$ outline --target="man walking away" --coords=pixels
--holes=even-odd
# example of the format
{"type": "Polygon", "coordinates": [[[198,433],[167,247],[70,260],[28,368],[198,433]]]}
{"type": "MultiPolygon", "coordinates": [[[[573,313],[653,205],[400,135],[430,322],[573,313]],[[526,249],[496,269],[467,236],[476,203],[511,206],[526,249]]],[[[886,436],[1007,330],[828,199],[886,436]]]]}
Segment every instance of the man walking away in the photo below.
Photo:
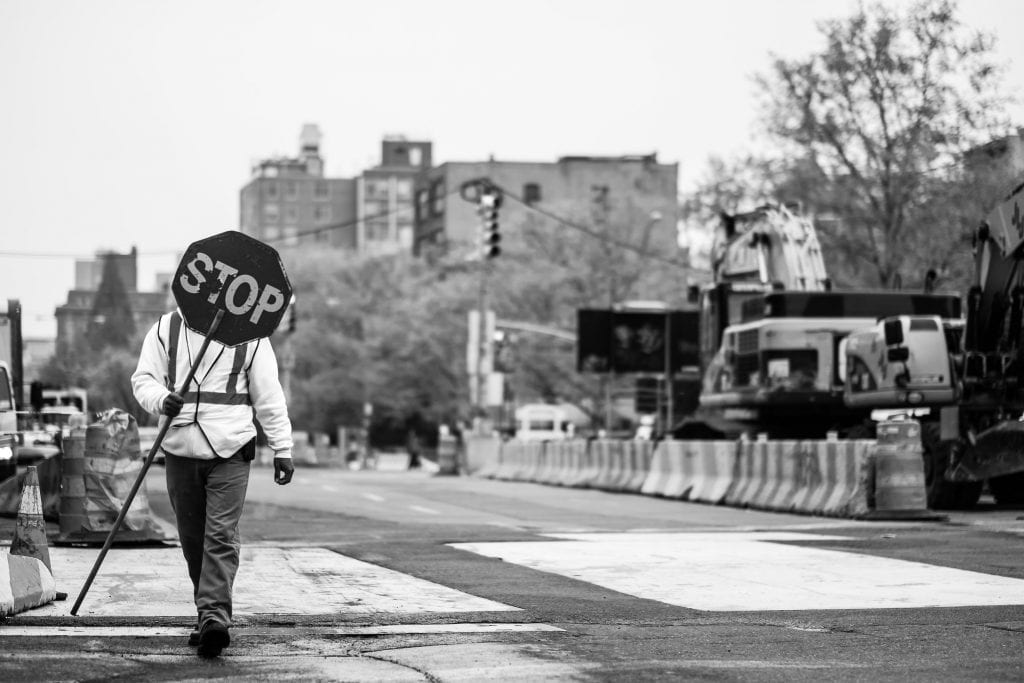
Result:
{"type": "Polygon", "coordinates": [[[263,338],[231,349],[211,340],[189,386],[179,386],[205,338],[184,326],[179,311],[164,315],[146,334],[132,381],[134,394],[142,408],[171,422],[160,449],[164,452],[168,494],[174,511],[182,549],[192,583],[197,614],[197,628],[188,643],[197,646],[200,657],[216,657],[229,645],[232,610],[232,586],[239,565],[240,543],[238,527],[246,492],[251,462],[255,455],[254,412],[274,453],[274,479],[280,485],[288,484],[293,477],[291,427],[276,361],[269,339],[263,338]]]}

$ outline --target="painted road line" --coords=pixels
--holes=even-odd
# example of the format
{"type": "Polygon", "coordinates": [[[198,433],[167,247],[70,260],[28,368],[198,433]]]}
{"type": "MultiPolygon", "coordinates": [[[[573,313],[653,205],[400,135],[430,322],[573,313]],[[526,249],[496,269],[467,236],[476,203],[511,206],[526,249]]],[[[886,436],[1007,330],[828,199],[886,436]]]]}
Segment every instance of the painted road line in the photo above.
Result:
{"type": "Polygon", "coordinates": [[[321,489],[328,492],[337,492],[340,490],[336,487],[331,485],[326,484],[322,484],[321,489]]]}
{"type": "MultiPolygon", "coordinates": [[[[331,635],[369,636],[380,635],[465,633],[470,634],[491,633],[560,632],[564,630],[545,623],[510,623],[407,624],[372,626],[286,627],[233,627],[232,632],[238,637],[299,633],[311,637],[331,635]]],[[[0,627],[0,639],[8,637],[186,637],[192,632],[192,627],[79,626],[15,626],[0,627]]]]}
{"type": "Polygon", "coordinates": [[[432,515],[436,515],[440,514],[439,512],[430,508],[425,507],[416,505],[408,505],[409,509],[418,512],[425,514],[432,515]]]}
{"type": "Polygon", "coordinates": [[[528,567],[577,579],[630,595],[694,609],[712,611],[748,611],[911,608],[1024,604],[1024,580],[851,552],[787,545],[782,542],[813,542],[848,539],[844,537],[782,532],[750,533],[723,533],[623,534],[546,534],[556,540],[531,542],[457,543],[454,547],[528,567]]]}
{"type": "MultiPolygon", "coordinates": [[[[240,567],[234,586],[234,612],[239,615],[272,613],[315,615],[333,614],[424,613],[519,611],[515,607],[470,595],[441,585],[320,548],[243,546],[240,567]]],[[[185,616],[194,619],[195,609],[191,599],[192,589],[179,548],[112,548],[80,611],[81,616],[185,616]]],[[[59,589],[73,595],[79,592],[95,560],[96,550],[77,548],[52,548],[51,561],[59,589]]],[[[71,601],[52,603],[33,611],[33,616],[68,615],[71,601]]]]}
{"type": "Polygon", "coordinates": [[[361,495],[365,498],[374,502],[380,503],[384,502],[385,498],[379,495],[371,493],[362,493],[361,495]]]}

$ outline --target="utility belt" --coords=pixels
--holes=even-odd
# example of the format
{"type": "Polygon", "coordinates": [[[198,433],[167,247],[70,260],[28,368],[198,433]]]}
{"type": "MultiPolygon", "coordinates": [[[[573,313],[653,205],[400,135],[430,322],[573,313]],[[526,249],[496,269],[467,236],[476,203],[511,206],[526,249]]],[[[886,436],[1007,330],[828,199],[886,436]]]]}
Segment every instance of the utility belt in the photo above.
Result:
{"type": "Polygon", "coordinates": [[[250,462],[255,459],[256,451],[256,438],[254,437],[231,457],[234,458],[241,456],[241,459],[246,462],[250,462]]]}

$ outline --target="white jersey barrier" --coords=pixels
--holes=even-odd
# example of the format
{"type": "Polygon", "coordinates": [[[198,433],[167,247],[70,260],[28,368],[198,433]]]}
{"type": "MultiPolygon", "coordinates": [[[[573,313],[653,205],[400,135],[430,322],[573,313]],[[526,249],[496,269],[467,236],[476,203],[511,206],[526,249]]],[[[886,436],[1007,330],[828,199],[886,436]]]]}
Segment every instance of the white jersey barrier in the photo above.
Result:
{"type": "Polygon", "coordinates": [[[716,504],[723,502],[732,484],[737,455],[738,441],[683,441],[667,440],[659,443],[654,451],[649,473],[642,485],[641,492],[645,494],[716,504]]]}
{"type": "Polygon", "coordinates": [[[542,442],[505,441],[501,445],[493,478],[616,491],[626,491],[699,502],[778,511],[858,518],[869,516],[873,511],[875,440],[776,441],[760,439],[732,441],[662,441],[655,444],[643,441],[577,440],[542,442]]]}
{"type": "Polygon", "coordinates": [[[869,512],[870,481],[872,476],[871,457],[876,442],[863,440],[855,441],[771,441],[760,439],[756,441],[742,441],[739,446],[733,486],[725,498],[726,505],[834,516],[857,517],[869,512]]]}

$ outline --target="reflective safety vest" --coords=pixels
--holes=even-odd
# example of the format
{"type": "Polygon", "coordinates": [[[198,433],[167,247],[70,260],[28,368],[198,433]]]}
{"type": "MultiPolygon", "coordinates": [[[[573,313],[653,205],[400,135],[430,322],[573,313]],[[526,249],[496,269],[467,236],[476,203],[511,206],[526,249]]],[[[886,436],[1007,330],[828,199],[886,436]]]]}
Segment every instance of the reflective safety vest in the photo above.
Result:
{"type": "MultiPolygon", "coordinates": [[[[219,455],[231,454],[255,436],[252,405],[248,389],[248,371],[255,353],[250,353],[251,344],[244,344],[231,349],[212,341],[203,360],[217,354],[205,370],[198,368],[189,387],[178,387],[178,369],[191,367],[193,350],[181,339],[185,335],[180,314],[176,311],[169,315],[167,342],[164,346],[167,352],[167,388],[183,396],[184,404],[180,413],[172,419],[165,441],[167,452],[176,454],[174,429],[195,425],[199,427],[211,447],[219,455]]],[[[159,342],[165,342],[158,333],[159,342]]]]}

